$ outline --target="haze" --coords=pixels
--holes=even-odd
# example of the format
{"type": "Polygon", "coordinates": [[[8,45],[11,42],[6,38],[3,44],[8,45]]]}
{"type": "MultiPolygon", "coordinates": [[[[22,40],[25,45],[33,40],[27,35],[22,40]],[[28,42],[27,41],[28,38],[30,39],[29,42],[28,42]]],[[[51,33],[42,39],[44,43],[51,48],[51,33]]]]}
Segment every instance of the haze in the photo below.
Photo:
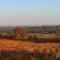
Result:
{"type": "Polygon", "coordinates": [[[60,23],[60,0],[0,0],[0,26],[12,26],[25,25],[59,25],[60,23]]]}

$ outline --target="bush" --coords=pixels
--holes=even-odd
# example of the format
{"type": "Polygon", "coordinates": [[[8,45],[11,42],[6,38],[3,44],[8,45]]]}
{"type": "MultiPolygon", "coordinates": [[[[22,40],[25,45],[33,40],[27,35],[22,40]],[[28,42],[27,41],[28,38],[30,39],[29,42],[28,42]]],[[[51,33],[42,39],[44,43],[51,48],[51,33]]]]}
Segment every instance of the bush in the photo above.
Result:
{"type": "Polygon", "coordinates": [[[32,39],[33,38],[31,34],[30,36],[29,34],[28,39],[32,39]]]}

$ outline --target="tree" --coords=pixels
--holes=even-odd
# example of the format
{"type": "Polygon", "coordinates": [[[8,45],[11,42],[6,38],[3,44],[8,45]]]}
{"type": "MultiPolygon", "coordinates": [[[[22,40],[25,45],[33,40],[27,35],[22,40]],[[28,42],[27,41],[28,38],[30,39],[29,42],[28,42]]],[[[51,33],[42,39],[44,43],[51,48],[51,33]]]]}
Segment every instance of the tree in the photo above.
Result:
{"type": "Polygon", "coordinates": [[[32,39],[33,38],[31,34],[30,36],[29,34],[28,39],[32,39]]]}

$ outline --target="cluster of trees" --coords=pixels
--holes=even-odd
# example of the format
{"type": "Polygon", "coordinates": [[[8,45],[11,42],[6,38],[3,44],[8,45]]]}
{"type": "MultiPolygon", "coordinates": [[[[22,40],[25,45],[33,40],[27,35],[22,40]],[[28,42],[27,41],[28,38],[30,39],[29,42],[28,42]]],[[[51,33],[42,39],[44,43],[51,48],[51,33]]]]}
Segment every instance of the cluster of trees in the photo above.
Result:
{"type": "Polygon", "coordinates": [[[34,26],[36,27],[32,26],[34,27],[29,27],[27,28],[30,33],[38,33],[43,34],[47,34],[50,33],[48,34],[53,33],[60,33],[60,26],[34,26]]]}

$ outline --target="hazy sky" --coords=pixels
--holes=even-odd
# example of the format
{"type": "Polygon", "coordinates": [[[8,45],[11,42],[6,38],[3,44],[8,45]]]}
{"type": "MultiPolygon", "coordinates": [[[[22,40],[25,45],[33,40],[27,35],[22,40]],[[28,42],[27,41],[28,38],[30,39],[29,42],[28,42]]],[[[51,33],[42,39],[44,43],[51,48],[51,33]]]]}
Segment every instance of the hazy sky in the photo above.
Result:
{"type": "Polygon", "coordinates": [[[50,24],[54,25],[56,24],[56,25],[60,24],[60,0],[0,0],[0,26],[3,25],[3,26],[8,25],[52,25],[50,24]]]}

